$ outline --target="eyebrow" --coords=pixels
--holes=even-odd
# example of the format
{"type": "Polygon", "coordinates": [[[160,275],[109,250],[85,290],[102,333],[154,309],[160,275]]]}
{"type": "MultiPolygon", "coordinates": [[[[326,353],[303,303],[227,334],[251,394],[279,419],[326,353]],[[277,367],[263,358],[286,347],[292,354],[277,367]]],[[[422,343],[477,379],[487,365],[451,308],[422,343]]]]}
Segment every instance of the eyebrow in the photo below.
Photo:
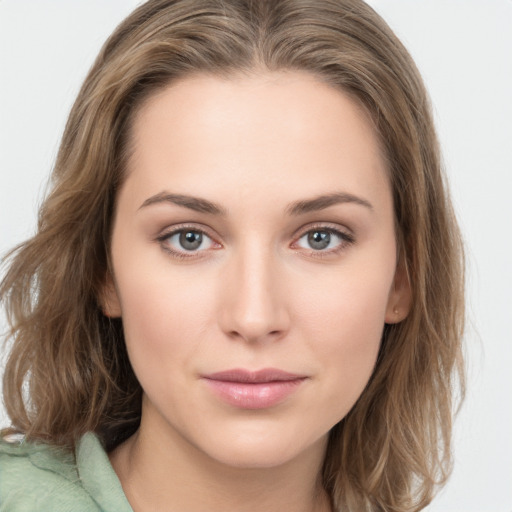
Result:
{"type": "Polygon", "coordinates": [[[362,206],[372,211],[373,211],[373,205],[367,200],[349,193],[342,192],[332,193],[333,194],[322,195],[306,200],[302,200],[291,203],[287,208],[287,213],[294,216],[322,210],[334,205],[341,204],[350,203],[362,206]]]}
{"type": "Polygon", "coordinates": [[[153,196],[152,196],[145,200],[139,208],[140,209],[151,205],[165,203],[169,203],[184,207],[197,212],[218,215],[226,215],[226,210],[215,203],[204,199],[186,195],[178,194],[174,194],[166,192],[162,192],[153,196]]]}
{"type": "MultiPolygon", "coordinates": [[[[373,211],[373,205],[367,200],[349,193],[341,192],[323,195],[309,199],[296,201],[288,205],[286,209],[287,214],[293,216],[297,216],[308,213],[322,210],[334,205],[341,204],[350,203],[359,205],[373,211]]],[[[169,203],[178,205],[200,213],[225,216],[227,212],[224,208],[215,203],[205,199],[187,195],[161,192],[145,200],[139,208],[140,209],[154,204],[169,203]]]]}

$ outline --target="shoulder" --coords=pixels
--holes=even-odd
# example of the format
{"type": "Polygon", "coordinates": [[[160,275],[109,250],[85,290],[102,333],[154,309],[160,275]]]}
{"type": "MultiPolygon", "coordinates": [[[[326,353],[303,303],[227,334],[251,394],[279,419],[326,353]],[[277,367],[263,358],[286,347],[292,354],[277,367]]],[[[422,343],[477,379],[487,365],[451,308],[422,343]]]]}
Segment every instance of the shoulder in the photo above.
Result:
{"type": "Polygon", "coordinates": [[[63,449],[42,443],[31,443],[20,440],[12,440],[0,439],[0,512],[13,512],[66,511],[95,512],[100,510],[83,487],[79,475],[75,461],[74,454],[63,449]]]}

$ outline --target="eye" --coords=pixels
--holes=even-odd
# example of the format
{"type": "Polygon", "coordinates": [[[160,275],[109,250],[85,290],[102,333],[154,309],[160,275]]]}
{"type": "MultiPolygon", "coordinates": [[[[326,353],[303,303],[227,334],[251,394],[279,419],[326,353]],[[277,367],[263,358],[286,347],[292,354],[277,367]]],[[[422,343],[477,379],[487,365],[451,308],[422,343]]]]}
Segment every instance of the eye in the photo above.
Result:
{"type": "Polygon", "coordinates": [[[172,254],[179,256],[187,257],[218,246],[206,233],[198,229],[186,228],[182,228],[163,235],[158,239],[164,249],[172,254]]]}
{"type": "Polygon", "coordinates": [[[334,252],[338,249],[340,249],[354,241],[352,236],[348,234],[332,228],[317,228],[308,231],[305,233],[297,240],[296,245],[302,248],[315,251],[334,252]]]}

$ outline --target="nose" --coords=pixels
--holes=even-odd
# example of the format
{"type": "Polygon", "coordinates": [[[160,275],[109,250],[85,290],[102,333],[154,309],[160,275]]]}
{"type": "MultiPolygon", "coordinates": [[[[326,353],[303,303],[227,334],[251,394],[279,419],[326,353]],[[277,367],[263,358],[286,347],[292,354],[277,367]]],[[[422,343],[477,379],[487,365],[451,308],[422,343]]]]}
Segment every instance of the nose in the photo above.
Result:
{"type": "Polygon", "coordinates": [[[283,337],[289,329],[290,319],[282,273],[279,268],[278,257],[272,255],[270,250],[255,241],[234,254],[226,268],[221,284],[221,290],[219,294],[219,321],[220,327],[230,338],[252,343],[259,343],[267,341],[275,341],[283,337]]]}

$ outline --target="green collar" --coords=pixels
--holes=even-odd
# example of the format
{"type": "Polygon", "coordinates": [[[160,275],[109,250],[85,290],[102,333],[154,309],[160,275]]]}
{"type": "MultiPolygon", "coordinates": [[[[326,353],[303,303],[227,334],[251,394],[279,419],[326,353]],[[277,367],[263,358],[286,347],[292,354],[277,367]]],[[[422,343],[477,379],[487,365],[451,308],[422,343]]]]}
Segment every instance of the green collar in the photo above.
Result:
{"type": "Polygon", "coordinates": [[[85,499],[85,503],[91,500],[95,503],[95,509],[104,512],[133,512],[124,493],[120,482],[97,436],[93,433],[86,433],[78,442],[75,454],[62,448],[40,442],[26,442],[22,439],[10,440],[0,438],[0,464],[7,457],[11,463],[6,474],[0,475],[0,502],[2,498],[2,492],[9,496],[16,495],[16,499],[27,500],[28,503],[34,504],[34,491],[32,487],[42,475],[51,473],[69,482],[67,486],[49,487],[47,482],[58,482],[58,480],[47,480],[43,478],[39,481],[46,482],[46,494],[51,496],[55,493],[56,499],[85,499]],[[30,467],[40,470],[39,476],[30,472],[30,467]],[[58,492],[68,493],[59,498],[58,492]]]}
{"type": "Polygon", "coordinates": [[[111,465],[107,454],[103,448],[98,438],[92,433],[86,433],[80,440],[77,446],[76,453],[76,461],[78,474],[83,487],[98,505],[102,511],[123,512],[133,512],[133,511],[126,498],[119,480],[111,465]]]}

